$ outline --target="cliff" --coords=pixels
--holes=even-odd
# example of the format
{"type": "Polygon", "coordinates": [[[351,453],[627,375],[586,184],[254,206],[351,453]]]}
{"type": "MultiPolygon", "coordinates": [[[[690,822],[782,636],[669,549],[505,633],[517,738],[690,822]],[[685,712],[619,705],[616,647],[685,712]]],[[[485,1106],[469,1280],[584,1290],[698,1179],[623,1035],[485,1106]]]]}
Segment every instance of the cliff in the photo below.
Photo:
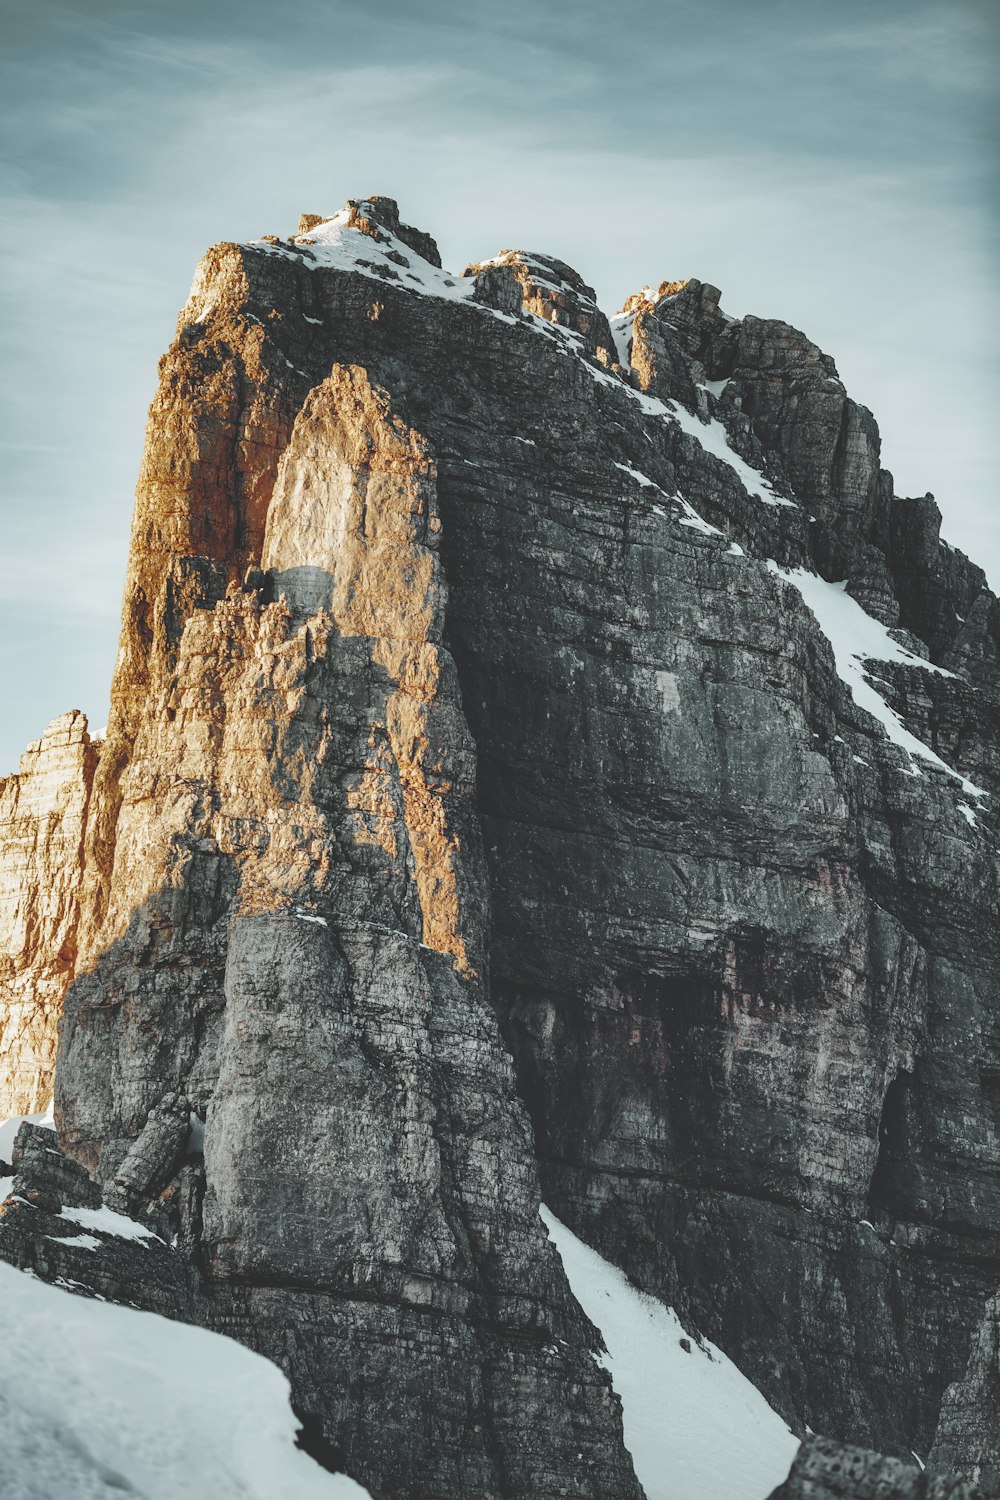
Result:
{"type": "Polygon", "coordinates": [[[62,715],[23,753],[19,773],[0,779],[0,1096],[4,1114],[38,1112],[51,1100],[56,1054],[56,1030],[66,989],[75,969],[84,837],[99,746],[91,741],[85,716],[77,712],[62,715]]]}
{"type": "Polygon", "coordinates": [[[16,945],[16,1068],[41,1078],[67,979],[55,1089],[61,1142],[119,1208],[163,1222],[185,1251],[174,1313],[227,1330],[277,1360],[353,1476],[391,1497],[638,1496],[615,1396],[538,1215],[540,1194],[563,1222],[728,1353],[791,1423],[885,1452],[929,1452],[946,1389],[965,1378],[975,1331],[1000,1282],[1000,1009],[997,1004],[998,606],[979,569],[941,541],[934,500],[895,497],[872,415],[849,398],[829,357],[787,324],[725,315],[718,291],[695,280],[663,283],[609,322],[577,273],[553,257],[510,250],[455,277],[388,199],[367,199],[286,239],[215,247],[202,262],[161,372],[139,484],[111,718],[98,765],[82,739],[57,829],[23,801],[3,849],[25,912],[64,888],[66,900],[16,945]]]}

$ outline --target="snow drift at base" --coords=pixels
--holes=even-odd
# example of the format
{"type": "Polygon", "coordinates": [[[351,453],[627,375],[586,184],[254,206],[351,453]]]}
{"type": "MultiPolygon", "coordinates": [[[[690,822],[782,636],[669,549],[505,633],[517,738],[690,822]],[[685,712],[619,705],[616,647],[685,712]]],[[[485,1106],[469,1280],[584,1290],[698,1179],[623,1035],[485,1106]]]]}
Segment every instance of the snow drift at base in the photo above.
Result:
{"type": "Polygon", "coordinates": [[[139,1500],[363,1500],[368,1492],[345,1476],[328,1474],[294,1444],[298,1425],[290,1405],[288,1382],[276,1366],[224,1336],[147,1313],[76,1296],[0,1262],[0,1491],[6,1500],[122,1500],[123,1494],[139,1500]]]}

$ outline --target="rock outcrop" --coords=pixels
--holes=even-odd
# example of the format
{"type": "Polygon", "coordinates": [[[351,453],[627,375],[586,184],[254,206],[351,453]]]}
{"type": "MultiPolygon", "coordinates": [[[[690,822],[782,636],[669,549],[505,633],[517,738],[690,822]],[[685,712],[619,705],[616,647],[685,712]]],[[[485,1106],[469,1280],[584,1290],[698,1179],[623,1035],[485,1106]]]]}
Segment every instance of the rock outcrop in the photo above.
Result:
{"type": "MultiPolygon", "coordinates": [[[[554,257],[510,251],[449,276],[429,237],[402,224],[393,201],[371,197],[285,238],[216,247],[203,261],[162,367],[140,479],[109,728],[83,815],[65,837],[71,961],[55,1089],[61,1143],[116,1207],[165,1225],[183,1260],[183,1315],[235,1334],[287,1368],[298,1400],[356,1477],[393,1500],[638,1495],[612,1390],[538,1216],[540,1189],[563,1222],[727,1351],[791,1422],[885,1451],[929,1451],[946,1389],[964,1377],[983,1306],[1000,1280],[1000,1064],[997,827],[1000,611],[979,570],[939,541],[936,507],[895,497],[871,414],[848,399],[831,360],[787,324],[725,316],[715,287],[668,282],[609,323],[582,278],[554,257]]],[[[22,947],[18,984],[36,1003],[37,1051],[53,1043],[42,948],[22,947]]]]}
{"type": "Polygon", "coordinates": [[[985,1489],[1000,1492],[1000,1295],[988,1301],[980,1328],[974,1340],[968,1368],[963,1379],[948,1388],[945,1394],[940,1421],[930,1460],[937,1467],[950,1468],[968,1475],[985,1489]]]}
{"type": "Polygon", "coordinates": [[[56,1051],[56,1029],[66,989],[75,972],[85,829],[100,747],[90,740],[86,716],[76,711],[54,719],[40,739],[30,744],[22,757],[18,773],[0,780],[0,1097],[5,1115],[42,1111],[52,1096],[56,1051]]]}
{"type": "Polygon", "coordinates": [[[802,1445],[787,1481],[771,1495],[771,1500],[986,1500],[986,1492],[966,1481],[943,1474],[932,1474],[911,1463],[881,1456],[854,1446],[835,1443],[827,1439],[808,1437],[802,1445]]]}

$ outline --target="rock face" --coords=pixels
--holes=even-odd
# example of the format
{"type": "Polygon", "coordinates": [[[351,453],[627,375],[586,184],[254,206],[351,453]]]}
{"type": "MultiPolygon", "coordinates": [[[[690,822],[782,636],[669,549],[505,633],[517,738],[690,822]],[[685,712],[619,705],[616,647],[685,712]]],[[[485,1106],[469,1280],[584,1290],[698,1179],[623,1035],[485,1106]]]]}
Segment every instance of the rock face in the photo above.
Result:
{"type": "Polygon", "coordinates": [[[915,1465],[884,1457],[850,1445],[839,1444],[826,1439],[810,1437],[803,1443],[787,1481],[771,1496],[771,1500],[984,1500],[986,1492],[968,1482],[949,1476],[924,1472],[915,1465]]]}
{"type": "Polygon", "coordinates": [[[0,780],[0,1099],[7,1115],[42,1111],[52,1096],[56,1049],[56,1028],[65,993],[76,967],[80,885],[82,876],[84,833],[99,750],[89,737],[86,716],[76,712],[59,716],[22,756],[19,773],[0,780]]]}
{"type": "MultiPolygon", "coordinates": [[[[964,1376],[983,1305],[1000,1281],[1000,1007],[997,1003],[998,606],[978,569],[939,541],[936,506],[894,497],[872,416],[847,398],[831,360],[787,324],[725,316],[715,287],[667,282],[609,323],[582,278],[554,257],[508,251],[454,278],[390,200],[371,197],[326,220],[306,215],[299,237],[217,247],[203,260],[161,373],[140,477],[111,720],[85,812],[65,837],[71,964],[55,1089],[61,1142],[117,1207],[165,1224],[185,1256],[181,1315],[224,1328],[278,1361],[352,1474],[392,1500],[637,1495],[617,1405],[538,1216],[539,1188],[565,1223],[725,1349],[790,1421],[879,1449],[928,1452],[946,1388],[964,1376]],[[850,647],[879,661],[865,681],[850,647]]],[[[39,1058],[52,1041],[42,950],[22,946],[19,973],[39,1058]]]]}
{"type": "Polygon", "coordinates": [[[931,1460],[937,1466],[950,1467],[968,1474],[986,1489],[1000,1492],[1000,1295],[989,1300],[979,1332],[973,1343],[968,1369],[964,1378],[946,1391],[931,1460]]]}

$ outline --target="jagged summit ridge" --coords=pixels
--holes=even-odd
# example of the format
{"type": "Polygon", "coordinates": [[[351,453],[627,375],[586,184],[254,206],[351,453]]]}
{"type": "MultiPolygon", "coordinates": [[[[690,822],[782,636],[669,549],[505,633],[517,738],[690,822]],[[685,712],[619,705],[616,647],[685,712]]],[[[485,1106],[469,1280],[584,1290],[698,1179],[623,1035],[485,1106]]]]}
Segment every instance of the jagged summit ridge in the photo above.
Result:
{"type": "MultiPolygon", "coordinates": [[[[940,542],[934,503],[895,497],[872,417],[847,396],[831,360],[787,324],[723,314],[717,289],[693,280],[609,322],[572,268],[552,256],[508,250],[453,277],[389,199],[371,197],[291,237],[217,246],[204,258],[162,368],[140,476],[111,717],[72,845],[72,948],[55,1086],[62,1143],[104,1189],[152,1220],[183,1248],[169,1306],[196,1321],[218,1321],[279,1362],[354,1476],[394,1497],[637,1496],[614,1395],[538,1218],[540,1193],[567,1226],[727,1351],[790,1422],[881,1449],[928,1453],[946,1388],[965,1377],[973,1335],[1000,1280],[997,975],[997,605],[978,568],[940,542]],[[175,1108],[179,1096],[204,1124],[203,1151],[180,1156],[175,1108]]],[[[12,870],[25,836],[61,870],[68,855],[28,818],[17,782],[1,849],[12,870]]],[[[54,1019],[47,1003],[32,1032],[5,1026],[4,1045],[38,1073],[54,1019]]],[[[967,1455],[979,1440],[976,1395],[952,1398],[967,1455]]],[[[29,905],[43,873],[20,872],[29,905]]]]}

